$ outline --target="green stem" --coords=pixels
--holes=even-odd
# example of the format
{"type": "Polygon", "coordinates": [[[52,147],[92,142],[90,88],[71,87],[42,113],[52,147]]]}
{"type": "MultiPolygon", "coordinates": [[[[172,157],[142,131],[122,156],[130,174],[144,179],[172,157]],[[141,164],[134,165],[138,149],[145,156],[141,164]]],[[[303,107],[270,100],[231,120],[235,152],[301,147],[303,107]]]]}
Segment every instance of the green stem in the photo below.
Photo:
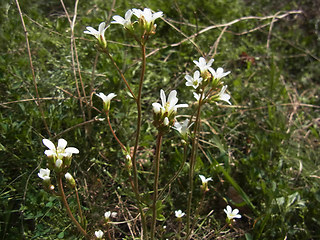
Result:
{"type": "Polygon", "coordinates": [[[75,185],[74,189],[75,188],[76,195],[78,207],[81,221],[82,226],[84,226],[84,220],[81,208],[80,200],[77,187],[75,185]]]}
{"type": "Polygon", "coordinates": [[[127,150],[126,148],[118,138],[115,133],[112,127],[109,116],[109,111],[104,112],[106,113],[108,124],[110,129],[112,133],[112,134],[123,150],[126,152],[127,150]]]}
{"type": "Polygon", "coordinates": [[[186,239],[189,239],[191,234],[190,224],[191,212],[192,198],[193,192],[194,174],[195,162],[197,154],[198,144],[198,139],[199,131],[198,131],[200,123],[200,115],[202,103],[203,91],[200,96],[199,103],[196,118],[194,129],[194,137],[192,143],[192,147],[190,160],[189,179],[189,189],[187,207],[187,232],[186,239]]]}
{"type": "Polygon", "coordinates": [[[162,134],[160,133],[158,133],[156,145],[155,161],[154,166],[155,170],[154,168],[155,177],[154,175],[153,197],[152,214],[151,234],[151,240],[153,240],[155,236],[155,232],[157,215],[157,205],[158,193],[159,177],[160,157],[161,148],[162,142],[162,134]]]}
{"type": "Polygon", "coordinates": [[[166,190],[176,179],[178,177],[184,166],[187,158],[187,145],[185,142],[184,147],[184,154],[183,161],[177,172],[175,174],[167,183],[162,189],[159,194],[158,200],[159,198],[160,200],[166,190]]]}
{"type": "Polygon", "coordinates": [[[57,175],[58,181],[58,186],[61,197],[63,204],[65,207],[68,215],[72,221],[76,226],[79,231],[87,238],[88,238],[87,232],[85,231],[74,217],[70,209],[68,202],[67,202],[63,187],[62,179],[61,174],[59,174],[57,175]]]}
{"type": "Polygon", "coordinates": [[[122,79],[130,92],[133,98],[137,101],[137,99],[128,83],[125,77],[115,61],[114,60],[113,58],[109,52],[107,48],[102,48],[102,50],[109,58],[117,70],[122,79]]]}

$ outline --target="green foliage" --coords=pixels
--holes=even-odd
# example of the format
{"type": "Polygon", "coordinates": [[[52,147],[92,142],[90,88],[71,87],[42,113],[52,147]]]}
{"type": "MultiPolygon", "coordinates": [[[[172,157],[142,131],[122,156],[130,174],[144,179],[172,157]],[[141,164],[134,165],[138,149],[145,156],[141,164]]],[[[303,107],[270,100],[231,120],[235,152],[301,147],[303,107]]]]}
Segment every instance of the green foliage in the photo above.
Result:
{"type": "MultiPolygon", "coordinates": [[[[185,85],[184,75],[195,70],[193,62],[201,55],[190,41],[179,41],[209,26],[227,23],[244,16],[266,16],[289,10],[303,9],[304,13],[289,15],[274,22],[272,29],[260,26],[271,22],[272,18],[262,20],[248,19],[230,25],[221,36],[215,56],[214,68],[220,66],[232,72],[224,81],[228,86],[234,107],[222,107],[215,105],[206,105],[201,113],[200,146],[196,163],[195,185],[193,207],[197,207],[201,197],[199,173],[212,178],[202,207],[194,218],[199,227],[195,232],[194,239],[201,239],[215,229],[222,229],[225,219],[223,209],[228,203],[238,207],[243,218],[234,225],[234,232],[222,232],[227,239],[319,239],[320,200],[319,159],[319,52],[319,7],[315,1],[308,0],[298,1],[195,1],[179,0],[168,3],[164,1],[118,1],[111,12],[112,1],[93,0],[79,3],[74,32],[80,70],[87,101],[92,97],[94,109],[82,102],[86,120],[106,117],[97,109],[102,109],[102,102],[92,92],[117,93],[117,97],[112,103],[110,113],[111,123],[119,137],[132,152],[135,138],[137,110],[135,104],[109,59],[94,48],[95,40],[82,33],[86,26],[98,27],[99,23],[110,18],[109,14],[123,16],[127,9],[147,7],[164,12],[166,18],[177,30],[159,19],[156,34],[147,45],[147,54],[154,52],[147,59],[147,69],[142,100],[143,120],[138,158],[140,190],[144,206],[151,206],[153,178],[152,170],[156,130],[152,124],[152,103],[158,101],[160,88],[168,91],[177,88],[179,101],[190,103],[189,114],[194,114],[193,95],[185,85]],[[96,56],[99,61],[94,65],[96,56]]],[[[131,219],[130,210],[136,215],[134,196],[129,181],[130,175],[126,168],[126,158],[109,130],[106,121],[94,121],[81,126],[84,120],[75,83],[70,46],[70,26],[60,1],[45,1],[20,1],[27,29],[34,68],[45,119],[52,136],[63,137],[72,145],[80,149],[80,154],[74,158],[70,171],[76,178],[89,233],[93,234],[96,229],[104,228],[103,213],[112,209],[120,214],[116,221],[131,219]]],[[[43,190],[37,174],[39,168],[46,166],[41,140],[49,137],[38,106],[35,102],[36,97],[23,28],[15,2],[1,1],[0,6],[0,42],[0,160],[0,239],[82,239],[68,218],[59,198],[43,190]]],[[[139,46],[117,25],[112,25],[106,33],[110,53],[132,86],[137,93],[141,67],[139,46]]],[[[165,239],[176,235],[178,230],[173,210],[186,209],[189,162],[164,195],[166,202],[157,201],[158,234],[165,239]]],[[[179,136],[172,131],[165,136],[161,155],[160,190],[179,168],[183,160],[183,149],[179,136]]],[[[224,27],[217,27],[191,38],[205,54],[215,52],[215,43],[224,27]]],[[[116,239],[130,239],[130,224],[113,225],[116,239]]],[[[67,190],[68,201],[73,211],[77,212],[77,201],[71,191],[67,190]]],[[[74,1],[64,1],[70,16],[74,14],[74,1]]],[[[133,222],[133,232],[141,226],[133,222]]],[[[76,69],[77,82],[80,76],[76,69]]]]}

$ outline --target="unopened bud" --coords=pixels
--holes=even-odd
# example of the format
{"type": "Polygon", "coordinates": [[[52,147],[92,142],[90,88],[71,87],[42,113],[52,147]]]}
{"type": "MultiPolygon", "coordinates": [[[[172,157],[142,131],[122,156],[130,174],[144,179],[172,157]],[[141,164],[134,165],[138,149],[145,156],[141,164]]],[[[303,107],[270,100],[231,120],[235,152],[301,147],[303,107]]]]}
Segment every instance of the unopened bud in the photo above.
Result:
{"type": "Polygon", "coordinates": [[[71,174],[67,172],[65,175],[65,177],[70,185],[71,187],[75,187],[76,184],[74,179],[72,175],[71,174]]]}

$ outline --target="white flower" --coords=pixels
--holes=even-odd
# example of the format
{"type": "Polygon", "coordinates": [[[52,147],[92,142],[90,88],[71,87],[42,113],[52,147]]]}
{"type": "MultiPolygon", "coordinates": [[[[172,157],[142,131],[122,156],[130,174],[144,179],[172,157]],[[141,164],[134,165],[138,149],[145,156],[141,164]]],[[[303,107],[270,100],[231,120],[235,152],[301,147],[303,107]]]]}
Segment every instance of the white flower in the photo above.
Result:
{"type": "Polygon", "coordinates": [[[145,8],[143,11],[139,9],[132,9],[133,13],[136,17],[140,19],[144,18],[144,19],[148,25],[152,23],[158,18],[163,16],[163,12],[159,11],[161,12],[152,13],[150,9],[149,8],[145,8]]]}
{"type": "Polygon", "coordinates": [[[51,180],[50,179],[50,170],[48,168],[44,169],[41,168],[39,173],[38,174],[39,177],[45,181],[51,180]]]}
{"type": "MultiPolygon", "coordinates": [[[[200,101],[201,94],[197,94],[196,92],[193,92],[194,98],[198,101],[200,101]]],[[[202,96],[201,100],[204,100],[204,96],[205,97],[203,93],[202,96]]]]}
{"type": "Polygon", "coordinates": [[[224,72],[223,68],[219,67],[216,71],[214,69],[210,68],[209,70],[213,76],[214,78],[219,80],[229,74],[230,74],[230,71],[226,72],[224,72]]]}
{"type": "Polygon", "coordinates": [[[227,88],[227,84],[226,86],[223,86],[219,94],[218,93],[218,97],[217,100],[221,100],[226,102],[231,105],[231,102],[229,101],[230,97],[230,95],[226,93],[225,92],[227,88]]]}
{"type": "Polygon", "coordinates": [[[186,81],[187,79],[186,86],[191,86],[195,89],[197,89],[199,85],[202,81],[203,80],[200,76],[200,72],[198,70],[194,72],[193,79],[190,75],[186,75],[185,77],[186,81]]]}
{"type": "Polygon", "coordinates": [[[99,94],[95,94],[102,99],[105,104],[110,103],[110,102],[113,98],[117,96],[116,94],[112,93],[108,94],[108,95],[107,97],[104,93],[100,92],[99,94]]]}
{"type": "Polygon", "coordinates": [[[189,126],[189,119],[184,120],[181,125],[179,122],[175,122],[174,125],[173,129],[177,130],[183,137],[187,135],[188,134],[188,130],[192,125],[193,124],[192,122],[189,126]]]}
{"type": "Polygon", "coordinates": [[[166,100],[166,97],[164,92],[161,88],[160,92],[160,96],[162,104],[161,106],[159,103],[154,103],[152,104],[153,108],[154,111],[159,109],[161,110],[157,112],[159,113],[161,111],[162,115],[163,114],[167,112],[169,116],[172,112],[176,112],[178,107],[179,108],[184,107],[188,107],[188,104],[177,104],[178,100],[177,96],[176,98],[177,92],[176,90],[171,91],[168,97],[168,100],[166,100]]]}
{"type": "Polygon", "coordinates": [[[100,230],[96,231],[95,232],[95,236],[99,239],[101,239],[104,233],[100,230]]]}
{"type": "Polygon", "coordinates": [[[113,218],[117,216],[117,212],[115,212],[107,211],[107,213],[106,211],[104,215],[106,220],[108,221],[111,216],[113,218]]]}
{"type": "Polygon", "coordinates": [[[232,210],[232,209],[228,204],[225,210],[224,208],[224,211],[227,215],[227,217],[229,221],[235,218],[241,218],[241,215],[237,213],[239,213],[239,210],[237,209],[232,210]]]}
{"type": "Polygon", "coordinates": [[[131,19],[133,12],[132,10],[128,10],[125,14],[125,18],[122,17],[118,15],[112,17],[115,21],[110,22],[116,24],[120,24],[122,25],[126,28],[129,29],[131,25],[131,19]]]}
{"type": "Polygon", "coordinates": [[[201,73],[206,72],[204,71],[209,70],[211,73],[212,69],[214,71],[211,67],[211,66],[214,61],[214,59],[209,60],[208,64],[205,59],[202,57],[200,57],[199,60],[199,62],[195,60],[193,61],[200,69],[201,73]]]}
{"type": "Polygon", "coordinates": [[[178,211],[175,211],[175,215],[177,218],[181,218],[186,214],[180,210],[176,210],[178,211]]]}
{"type": "Polygon", "coordinates": [[[202,184],[206,184],[209,182],[207,181],[212,181],[212,178],[211,177],[207,178],[202,175],[199,175],[200,178],[202,182],[202,184]]]}
{"type": "Polygon", "coordinates": [[[70,147],[66,148],[67,145],[67,141],[61,138],[61,139],[58,140],[58,145],[56,148],[55,146],[51,141],[47,139],[43,139],[42,141],[45,146],[49,148],[49,150],[46,150],[44,153],[49,157],[54,157],[60,159],[61,159],[64,157],[69,157],[73,155],[71,154],[78,154],[79,152],[79,150],[78,149],[74,147],[70,147]]]}
{"type": "Polygon", "coordinates": [[[65,175],[65,178],[69,181],[73,179],[72,175],[71,174],[67,172],[65,175]]]}
{"type": "Polygon", "coordinates": [[[117,96],[116,94],[112,93],[111,93],[106,96],[104,93],[100,92],[99,94],[95,94],[103,100],[105,110],[108,111],[110,108],[110,102],[113,98],[117,96]]]}
{"type": "Polygon", "coordinates": [[[105,33],[106,30],[109,26],[106,27],[106,26],[105,22],[101,22],[103,23],[100,23],[98,30],[95,29],[89,26],[85,28],[87,29],[84,33],[92,35],[96,37],[100,43],[101,44],[105,47],[106,47],[105,33]]]}

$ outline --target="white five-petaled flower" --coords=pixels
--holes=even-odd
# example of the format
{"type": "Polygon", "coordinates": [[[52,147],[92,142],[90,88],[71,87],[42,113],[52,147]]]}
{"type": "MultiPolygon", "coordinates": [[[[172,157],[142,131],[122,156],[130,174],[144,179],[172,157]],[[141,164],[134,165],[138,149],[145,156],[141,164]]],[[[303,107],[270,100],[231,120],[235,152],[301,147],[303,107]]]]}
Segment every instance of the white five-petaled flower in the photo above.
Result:
{"type": "Polygon", "coordinates": [[[228,204],[225,210],[224,208],[224,211],[227,215],[227,217],[229,221],[234,219],[235,218],[241,218],[241,215],[237,213],[239,213],[239,210],[237,209],[232,210],[232,209],[228,204]]]}
{"type": "Polygon", "coordinates": [[[143,11],[139,9],[132,9],[133,13],[136,17],[140,19],[144,18],[144,19],[148,25],[152,23],[158,18],[163,16],[163,12],[159,11],[161,12],[152,13],[150,9],[145,7],[143,11]]]}
{"type": "Polygon", "coordinates": [[[104,233],[100,230],[96,231],[95,232],[95,236],[99,239],[101,239],[104,233]]]}
{"type": "Polygon", "coordinates": [[[125,28],[129,29],[131,25],[131,18],[133,14],[133,12],[131,9],[129,10],[125,13],[125,18],[122,17],[118,15],[113,16],[113,20],[115,21],[110,22],[116,24],[120,24],[124,26],[125,28]]]}
{"type": "Polygon", "coordinates": [[[49,157],[57,157],[55,158],[61,159],[64,157],[69,157],[73,155],[71,154],[78,154],[79,152],[80,151],[76,148],[74,147],[67,147],[66,149],[67,143],[67,141],[61,138],[61,139],[58,140],[58,145],[56,148],[55,146],[51,141],[47,139],[43,139],[42,141],[45,146],[49,148],[49,150],[46,150],[44,153],[49,157]]]}
{"type": "Polygon", "coordinates": [[[205,59],[202,57],[200,57],[199,60],[199,62],[195,60],[193,61],[197,66],[198,67],[199,67],[201,73],[203,73],[207,70],[209,70],[211,73],[212,69],[214,71],[211,66],[214,61],[214,59],[209,60],[208,64],[205,59]]]}
{"type": "Polygon", "coordinates": [[[186,86],[191,86],[195,89],[197,89],[199,85],[202,81],[203,80],[200,76],[200,72],[198,70],[194,72],[193,79],[190,75],[186,75],[185,77],[186,81],[187,79],[186,86]]]}
{"type": "Polygon", "coordinates": [[[50,179],[50,170],[48,168],[44,169],[41,168],[39,173],[38,174],[39,177],[45,181],[51,180],[50,179]]]}
{"type": "Polygon", "coordinates": [[[230,106],[231,104],[230,100],[229,102],[230,96],[230,95],[226,93],[225,92],[227,88],[227,85],[223,86],[219,94],[218,93],[218,97],[217,100],[221,100],[227,102],[230,106]]]}
{"type": "Polygon", "coordinates": [[[229,74],[230,74],[230,71],[226,72],[224,72],[223,68],[219,67],[216,71],[214,69],[210,68],[209,70],[215,79],[219,80],[229,74]]]}
{"type": "Polygon", "coordinates": [[[95,29],[89,26],[85,28],[87,29],[84,33],[92,35],[96,37],[100,43],[101,44],[105,47],[106,47],[105,32],[109,26],[108,24],[107,28],[105,22],[101,22],[103,23],[100,23],[98,30],[95,29]]]}
{"type": "Polygon", "coordinates": [[[181,211],[183,210],[178,210],[176,211],[175,212],[175,216],[178,218],[182,218],[185,214],[185,213],[181,211]]]}
{"type": "Polygon", "coordinates": [[[178,100],[177,96],[176,98],[177,92],[176,90],[171,91],[168,97],[168,99],[166,99],[165,93],[161,88],[160,92],[160,96],[162,104],[162,105],[158,103],[152,103],[153,109],[156,114],[161,112],[163,114],[167,112],[169,116],[172,112],[176,112],[178,107],[179,108],[184,107],[188,107],[188,104],[177,104],[178,100]]]}
{"type": "Polygon", "coordinates": [[[205,176],[201,175],[199,175],[200,178],[202,182],[202,184],[206,184],[210,181],[212,181],[212,178],[211,177],[207,178],[205,176]]]}
{"type": "Polygon", "coordinates": [[[105,110],[108,111],[110,107],[110,102],[113,98],[117,96],[116,94],[112,93],[111,93],[106,96],[104,93],[100,92],[99,94],[95,94],[103,100],[105,110]]]}
{"type": "Polygon", "coordinates": [[[189,126],[189,119],[186,119],[186,120],[182,122],[182,124],[178,122],[175,122],[174,125],[173,129],[177,130],[184,138],[188,133],[188,130],[191,126],[193,124],[192,122],[189,126]]]}

